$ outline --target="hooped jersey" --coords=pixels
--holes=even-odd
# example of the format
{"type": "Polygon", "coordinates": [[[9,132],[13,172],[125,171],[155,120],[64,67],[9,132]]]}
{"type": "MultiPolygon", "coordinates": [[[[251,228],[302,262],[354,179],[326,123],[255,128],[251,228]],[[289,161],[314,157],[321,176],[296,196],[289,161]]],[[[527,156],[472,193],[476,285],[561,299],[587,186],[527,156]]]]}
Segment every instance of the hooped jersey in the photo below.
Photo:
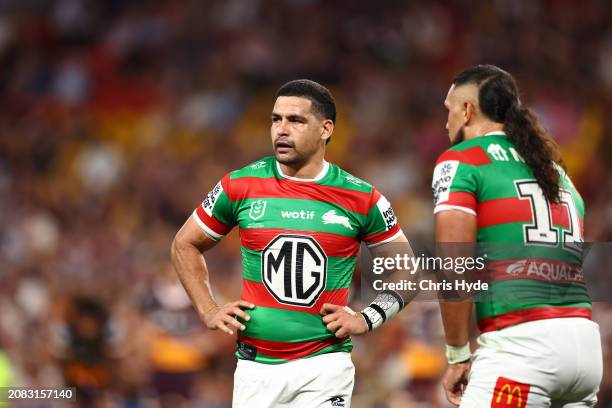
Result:
{"type": "Polygon", "coordinates": [[[561,191],[559,204],[550,204],[545,198],[533,175],[514,145],[503,132],[495,132],[459,143],[442,154],[437,161],[433,177],[434,213],[452,209],[466,212],[477,216],[477,241],[490,249],[487,266],[490,281],[488,290],[480,293],[476,300],[476,316],[481,332],[501,329],[510,325],[528,321],[562,317],[591,317],[591,303],[581,274],[584,212],[583,200],[564,171],[559,166],[561,191]]]}
{"type": "Polygon", "coordinates": [[[348,290],[355,267],[361,241],[372,247],[391,241],[402,234],[389,202],[372,186],[332,164],[325,162],[323,170],[315,179],[307,180],[285,176],[274,157],[266,157],[241,169],[225,175],[193,213],[194,219],[205,233],[217,241],[238,225],[241,243],[243,285],[241,298],[257,305],[248,312],[252,318],[245,325],[247,330],[239,332],[237,357],[272,364],[334,351],[351,351],[351,339],[338,339],[326,328],[319,313],[323,303],[346,305],[348,301],[348,290]]]}

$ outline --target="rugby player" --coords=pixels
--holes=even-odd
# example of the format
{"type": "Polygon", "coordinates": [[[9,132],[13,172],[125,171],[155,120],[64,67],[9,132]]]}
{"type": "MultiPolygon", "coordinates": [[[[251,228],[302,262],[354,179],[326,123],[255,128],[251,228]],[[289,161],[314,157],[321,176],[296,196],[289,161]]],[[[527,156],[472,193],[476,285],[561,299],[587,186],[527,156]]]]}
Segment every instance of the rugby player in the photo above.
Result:
{"type": "Polygon", "coordinates": [[[320,84],[307,80],[295,80],[284,85],[278,90],[271,116],[271,137],[274,154],[225,175],[177,233],[171,249],[174,266],[199,315],[209,329],[218,329],[230,335],[237,331],[237,367],[234,379],[233,407],[349,407],[354,381],[354,367],[350,358],[351,335],[360,335],[378,327],[402,308],[405,302],[399,294],[389,291],[379,293],[373,302],[359,314],[347,307],[348,291],[361,242],[365,242],[374,256],[384,256],[393,243],[407,243],[389,203],[373,186],[324,160],[326,145],[333,133],[336,116],[335,102],[330,92],[320,84]],[[243,282],[241,299],[222,305],[217,304],[213,296],[207,268],[202,253],[210,249],[236,225],[240,228],[243,282]]]}
{"type": "Polygon", "coordinates": [[[443,383],[449,402],[462,407],[594,407],[602,373],[602,350],[598,325],[591,320],[591,303],[583,282],[573,274],[558,275],[556,280],[549,275],[529,272],[561,265],[571,269],[581,264],[582,254],[584,207],[583,200],[565,172],[557,147],[530,110],[521,103],[516,83],[510,74],[493,65],[480,65],[465,70],[454,79],[444,103],[448,111],[447,128],[452,147],[439,157],[434,172],[433,182],[436,242],[502,243],[508,252],[489,263],[494,272],[489,292],[475,303],[476,317],[480,333],[477,352],[471,357],[468,337],[473,301],[441,302],[440,306],[446,335],[448,366],[443,383]],[[511,254],[512,243],[520,243],[520,253],[511,254]],[[504,300],[503,295],[511,293],[521,300],[504,300]],[[527,291],[551,296],[527,296],[527,291]],[[571,297],[560,296],[571,292],[571,297]]]}

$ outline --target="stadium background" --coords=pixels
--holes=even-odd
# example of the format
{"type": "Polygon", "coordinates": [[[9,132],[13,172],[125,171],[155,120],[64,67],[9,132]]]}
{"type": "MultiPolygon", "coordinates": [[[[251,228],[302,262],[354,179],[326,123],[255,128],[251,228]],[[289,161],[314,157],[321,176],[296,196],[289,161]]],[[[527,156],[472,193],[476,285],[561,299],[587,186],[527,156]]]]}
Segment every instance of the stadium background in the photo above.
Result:
{"type": "MultiPolygon", "coordinates": [[[[245,1],[5,0],[0,5],[0,346],[9,360],[0,357],[0,382],[32,386],[62,385],[67,378],[84,390],[79,406],[187,406],[217,408],[230,407],[234,341],[227,336],[205,330],[193,315],[169,265],[168,245],[180,225],[221,175],[270,153],[269,118],[275,89],[287,80],[304,77],[317,80],[331,88],[337,100],[339,119],[327,158],[377,186],[392,202],[403,228],[412,239],[431,238],[432,226],[430,180],[435,158],[447,145],[443,100],[453,75],[474,63],[496,63],[516,75],[526,103],[533,107],[561,145],[570,174],[587,202],[586,232],[589,241],[612,241],[612,127],[608,120],[612,107],[612,5],[605,1],[406,1],[368,2],[308,0],[245,1]],[[192,387],[188,400],[174,395],[192,387]]],[[[353,358],[357,369],[354,408],[445,407],[439,381],[444,368],[442,331],[435,303],[418,303],[378,331],[357,340],[353,358]]],[[[233,233],[206,257],[219,301],[236,299],[241,289],[237,233],[233,233]]],[[[612,305],[595,304],[595,318],[601,326],[605,350],[605,373],[599,406],[612,408],[612,305]]]]}

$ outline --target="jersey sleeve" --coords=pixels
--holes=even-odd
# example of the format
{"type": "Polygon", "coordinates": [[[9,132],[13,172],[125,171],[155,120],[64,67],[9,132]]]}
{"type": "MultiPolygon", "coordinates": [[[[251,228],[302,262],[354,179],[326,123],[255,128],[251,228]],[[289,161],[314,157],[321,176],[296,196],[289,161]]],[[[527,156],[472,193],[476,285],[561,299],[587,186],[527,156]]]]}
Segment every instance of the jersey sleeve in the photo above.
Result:
{"type": "Polygon", "coordinates": [[[367,246],[371,248],[393,240],[399,236],[402,231],[398,224],[397,219],[389,201],[374,188],[370,197],[370,207],[361,231],[361,240],[365,242],[367,246]]]}
{"type": "Polygon", "coordinates": [[[236,224],[232,203],[229,197],[230,185],[230,180],[229,173],[223,177],[207,195],[203,202],[194,210],[192,216],[201,229],[205,233],[212,239],[217,241],[224,237],[236,224]]]}
{"type": "Polygon", "coordinates": [[[432,183],[432,191],[434,198],[434,214],[446,210],[460,210],[475,215],[476,214],[478,179],[478,167],[465,162],[468,160],[462,160],[461,152],[448,151],[441,155],[436,164],[434,171],[432,183]]]}

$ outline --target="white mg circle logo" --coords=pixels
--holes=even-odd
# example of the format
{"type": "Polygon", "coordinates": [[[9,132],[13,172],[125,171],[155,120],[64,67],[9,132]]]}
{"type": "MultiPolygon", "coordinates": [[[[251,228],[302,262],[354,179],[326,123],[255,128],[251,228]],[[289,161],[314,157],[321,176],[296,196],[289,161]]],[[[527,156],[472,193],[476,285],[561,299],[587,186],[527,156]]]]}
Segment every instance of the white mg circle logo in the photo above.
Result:
{"type": "Polygon", "coordinates": [[[295,306],[312,307],[325,289],[327,268],[327,256],[313,237],[300,235],[287,235],[276,236],[262,251],[262,279],[265,286],[278,302],[295,306]]]}

